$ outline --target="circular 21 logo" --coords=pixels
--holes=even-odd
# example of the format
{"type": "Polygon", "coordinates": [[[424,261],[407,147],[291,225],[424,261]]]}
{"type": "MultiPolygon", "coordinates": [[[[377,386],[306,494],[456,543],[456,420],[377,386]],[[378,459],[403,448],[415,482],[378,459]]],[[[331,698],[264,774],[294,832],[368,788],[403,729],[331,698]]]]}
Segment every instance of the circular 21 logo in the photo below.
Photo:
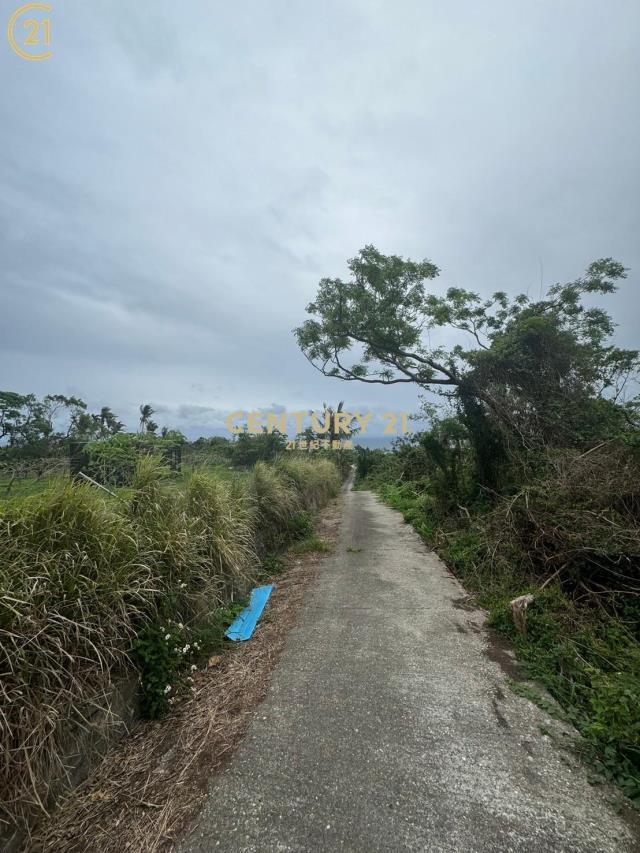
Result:
{"type": "Polygon", "coordinates": [[[51,12],[51,6],[44,3],[28,3],[17,9],[10,18],[7,29],[7,37],[12,50],[21,58],[30,61],[42,61],[51,58],[53,54],[49,49],[51,42],[51,20],[42,14],[51,12]],[[26,32],[18,38],[17,34],[20,28],[26,32]]]}

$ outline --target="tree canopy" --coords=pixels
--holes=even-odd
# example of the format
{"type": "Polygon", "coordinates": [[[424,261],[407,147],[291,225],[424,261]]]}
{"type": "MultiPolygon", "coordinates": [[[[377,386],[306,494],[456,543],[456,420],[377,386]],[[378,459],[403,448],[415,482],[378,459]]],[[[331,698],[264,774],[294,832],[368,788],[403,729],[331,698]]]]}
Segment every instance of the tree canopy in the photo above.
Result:
{"type": "Polygon", "coordinates": [[[589,304],[585,297],[614,293],[627,270],[611,257],[591,262],[583,276],[570,283],[553,285],[541,300],[533,301],[525,293],[512,297],[500,291],[485,299],[473,291],[451,286],[443,296],[429,291],[428,284],[438,276],[439,268],[429,260],[416,262],[393,255],[385,256],[370,244],[348,262],[351,279],[322,278],[315,300],[306,308],[311,317],[294,331],[301,349],[310,362],[325,375],[347,381],[388,385],[404,383],[483,402],[499,419],[523,435],[532,428],[543,435],[551,412],[555,429],[570,408],[575,418],[584,416],[585,401],[601,400],[600,415],[610,413],[639,364],[637,351],[617,348],[609,341],[615,327],[608,313],[589,304]],[[466,334],[468,341],[447,346],[430,344],[430,333],[443,329],[466,334]]]}

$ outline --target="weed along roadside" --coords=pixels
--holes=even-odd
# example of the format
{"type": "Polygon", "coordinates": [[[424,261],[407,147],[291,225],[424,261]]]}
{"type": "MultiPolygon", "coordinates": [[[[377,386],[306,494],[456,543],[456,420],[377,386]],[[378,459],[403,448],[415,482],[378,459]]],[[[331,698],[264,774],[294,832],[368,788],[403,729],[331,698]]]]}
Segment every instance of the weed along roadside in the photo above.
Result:
{"type": "MultiPolygon", "coordinates": [[[[394,478],[386,462],[377,469],[368,468],[366,481],[388,505],[402,512],[404,518],[441,557],[470,593],[469,598],[488,612],[488,624],[513,647],[520,664],[520,673],[532,682],[529,687],[512,681],[512,689],[572,725],[577,737],[563,741],[594,770],[593,782],[613,781],[626,798],[619,801],[640,808],[640,646],[634,631],[637,609],[631,597],[620,594],[616,606],[593,607],[588,595],[575,597],[567,593],[553,575],[550,582],[536,582],[531,570],[535,553],[522,553],[519,524],[548,510],[553,498],[533,485],[527,496],[520,496],[492,509],[482,505],[472,514],[439,512],[436,498],[419,482],[388,482],[394,478]],[[525,517],[519,515],[519,501],[527,505],[525,517]]],[[[555,521],[557,538],[573,536],[576,545],[586,533],[575,526],[573,531],[564,530],[560,511],[556,509],[555,521]]],[[[588,501],[606,501],[608,496],[601,491],[597,496],[585,496],[584,513],[588,512],[588,501]]],[[[609,482],[616,493],[619,483],[613,470],[609,482]]],[[[599,468],[603,461],[593,456],[590,463],[599,468]]],[[[606,464],[610,471],[613,460],[608,452],[606,464]]],[[[591,549],[583,537],[585,550],[591,549]]],[[[402,467],[400,458],[393,461],[402,467]]]]}
{"type": "MultiPolygon", "coordinates": [[[[273,583],[273,592],[250,641],[224,645],[193,673],[190,693],[157,722],[140,722],[129,737],[113,748],[81,789],[66,799],[50,820],[44,822],[34,840],[34,849],[53,853],[100,849],[108,853],[168,849],[194,819],[206,798],[212,773],[225,767],[243,737],[254,710],[265,697],[272,669],[277,663],[289,630],[297,623],[303,596],[325,557],[322,552],[310,551],[302,558],[288,548],[265,559],[258,580],[273,583]]],[[[340,522],[340,503],[333,501],[316,515],[315,528],[328,548],[333,548],[340,522]]]]}
{"type": "MultiPolygon", "coordinates": [[[[114,776],[122,786],[124,768],[128,768],[130,786],[121,804],[155,813],[161,808],[148,788],[152,775],[148,756],[137,765],[132,755],[171,738],[172,723],[164,720],[184,707],[199,708],[199,720],[208,730],[183,731],[191,739],[169,773],[180,767],[180,782],[188,787],[200,760],[196,743],[219,763],[244,727],[244,714],[261,690],[284,630],[309,572],[279,574],[288,566],[315,560],[326,542],[314,533],[314,517],[339,491],[341,476],[334,461],[290,456],[270,464],[259,462],[243,475],[228,479],[196,472],[179,489],[168,484],[161,458],[142,456],[127,494],[117,501],[88,485],[70,483],[19,501],[6,502],[0,509],[0,549],[3,553],[4,589],[0,642],[3,653],[2,730],[2,849],[21,850],[29,833],[42,824],[38,843],[51,850],[109,849],[107,839],[94,849],[60,817],[54,837],[45,815],[65,800],[66,789],[78,783],[123,730],[113,692],[126,682],[144,716],[159,722],[135,726],[133,736],[125,739],[114,776]],[[252,587],[277,578],[273,594],[251,641],[228,653],[225,632],[244,607],[252,587]],[[81,773],[68,773],[69,757],[86,747],[81,773]],[[298,555],[278,557],[286,545],[298,542],[298,555]],[[99,728],[99,749],[85,734],[99,728]],[[249,673],[255,664],[262,674],[254,685],[249,673]]],[[[114,808],[114,787],[106,794],[94,786],[88,799],[75,802],[78,833],[83,832],[81,814],[99,802],[114,808]]],[[[189,810],[184,803],[167,808],[167,830],[189,810]]],[[[124,724],[133,723],[130,710],[124,724]]]]}

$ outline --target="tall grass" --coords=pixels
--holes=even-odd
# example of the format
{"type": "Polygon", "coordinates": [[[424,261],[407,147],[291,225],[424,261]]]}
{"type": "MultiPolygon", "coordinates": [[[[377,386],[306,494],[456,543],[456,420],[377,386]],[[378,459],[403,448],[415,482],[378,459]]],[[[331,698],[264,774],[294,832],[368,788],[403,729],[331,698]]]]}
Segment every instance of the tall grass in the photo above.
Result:
{"type": "Polygon", "coordinates": [[[232,601],[236,590],[244,590],[259,568],[255,540],[258,521],[254,503],[246,489],[237,484],[215,479],[202,474],[194,474],[188,483],[184,495],[185,510],[189,520],[189,534],[198,545],[198,560],[203,569],[203,575],[214,580],[217,588],[211,592],[222,605],[232,601]]]}
{"type": "Polygon", "coordinates": [[[139,549],[137,532],[129,519],[111,509],[89,486],[69,486],[0,509],[0,581],[3,589],[0,604],[0,758],[3,819],[26,816],[33,808],[46,809],[49,784],[64,776],[62,759],[67,728],[86,722],[101,688],[109,684],[113,671],[127,667],[127,652],[141,620],[149,613],[163,588],[154,566],[139,549]]]}
{"type": "Polygon", "coordinates": [[[259,570],[258,549],[287,536],[293,520],[302,509],[321,505],[337,488],[340,479],[333,464],[298,461],[271,466],[259,462],[244,484],[224,481],[202,474],[193,475],[181,491],[164,487],[165,471],[157,458],[142,458],[127,499],[111,499],[87,485],[66,484],[21,501],[0,504],[0,820],[11,825],[30,825],[35,813],[48,810],[52,793],[65,777],[63,758],[70,729],[86,726],[93,711],[106,709],[109,689],[121,675],[136,671],[134,650],[139,635],[170,616],[177,622],[204,624],[215,619],[219,609],[246,591],[259,570]]]}
{"type": "Polygon", "coordinates": [[[297,457],[281,457],[272,465],[262,462],[256,463],[251,474],[250,489],[254,499],[261,539],[267,551],[277,546],[285,537],[295,536],[305,527],[304,518],[306,512],[316,510],[337,494],[340,486],[340,474],[336,465],[328,459],[308,459],[297,457]]]}
{"type": "Polygon", "coordinates": [[[252,470],[249,487],[254,500],[260,535],[262,550],[271,550],[278,545],[292,525],[295,517],[303,508],[301,497],[291,482],[279,468],[263,462],[257,462],[252,470]]]}
{"type": "Polygon", "coordinates": [[[276,464],[276,468],[285,475],[288,480],[294,484],[300,497],[300,501],[306,509],[315,509],[321,506],[338,493],[340,486],[340,475],[336,466],[333,462],[327,459],[314,460],[294,457],[290,458],[283,457],[276,464]]]}

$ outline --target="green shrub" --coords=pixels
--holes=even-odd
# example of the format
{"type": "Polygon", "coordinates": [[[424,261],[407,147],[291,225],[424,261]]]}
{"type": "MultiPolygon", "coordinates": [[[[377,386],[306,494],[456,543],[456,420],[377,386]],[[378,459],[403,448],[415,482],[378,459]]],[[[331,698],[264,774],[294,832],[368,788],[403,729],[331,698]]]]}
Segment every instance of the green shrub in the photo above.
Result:
{"type": "Polygon", "coordinates": [[[141,710],[144,716],[153,719],[160,717],[188,690],[192,679],[191,675],[211,653],[221,650],[225,643],[224,632],[247,603],[243,600],[222,608],[216,609],[207,621],[190,626],[159,615],[143,627],[133,645],[133,655],[140,671],[141,681],[141,710]]]}
{"type": "Polygon", "coordinates": [[[304,511],[295,515],[291,520],[288,528],[290,535],[293,539],[302,539],[312,534],[314,527],[312,519],[308,512],[304,511]]]}
{"type": "Polygon", "coordinates": [[[287,567],[277,554],[270,553],[265,556],[262,565],[263,575],[267,577],[273,575],[281,574],[287,567]]]}
{"type": "Polygon", "coordinates": [[[198,654],[198,646],[191,642],[190,630],[181,623],[176,623],[167,618],[164,625],[160,625],[157,620],[144,626],[133,644],[133,653],[139,667],[141,678],[141,710],[144,716],[154,719],[162,715],[175,700],[180,688],[179,677],[188,665],[198,654]]]}
{"type": "Polygon", "coordinates": [[[150,434],[119,433],[111,437],[90,442],[85,445],[84,451],[88,459],[87,473],[99,483],[112,486],[123,486],[131,484],[141,459],[149,455],[165,458],[176,445],[181,443],[179,433],[169,433],[167,438],[160,438],[150,434]]]}
{"type": "Polygon", "coordinates": [[[277,431],[269,432],[264,431],[257,434],[250,434],[246,432],[242,432],[237,436],[237,440],[230,445],[230,456],[234,465],[248,468],[259,462],[266,462],[273,461],[284,449],[286,445],[286,437],[277,431]]]}
{"type": "Polygon", "coordinates": [[[328,552],[330,548],[329,544],[324,540],[314,534],[294,543],[290,549],[293,554],[302,554],[316,552],[328,552]]]}

